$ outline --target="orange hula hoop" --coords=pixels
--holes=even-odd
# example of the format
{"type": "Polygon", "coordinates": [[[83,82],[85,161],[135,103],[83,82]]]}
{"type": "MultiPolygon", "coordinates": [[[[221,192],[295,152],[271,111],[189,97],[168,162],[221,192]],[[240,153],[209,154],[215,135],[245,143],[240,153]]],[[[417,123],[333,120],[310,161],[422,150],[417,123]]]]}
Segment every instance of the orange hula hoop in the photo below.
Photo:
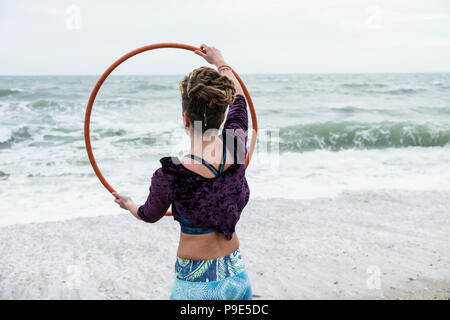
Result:
{"type": "MultiPolygon", "coordinates": [[[[84,133],[86,150],[91,164],[97,177],[106,189],[111,193],[115,192],[115,191],[103,176],[95,160],[92,150],[90,138],[90,120],[92,109],[97,93],[105,80],[119,65],[128,59],[140,53],[154,49],[167,48],[175,48],[193,51],[202,49],[193,46],[177,43],[158,43],[141,47],[130,52],[122,56],[109,67],[102,75],[97,82],[92,91],[86,109],[84,125],[84,133]]],[[[232,69],[234,75],[240,84],[242,88],[248,104],[251,114],[253,132],[246,160],[246,167],[248,167],[251,158],[256,144],[256,139],[258,127],[256,115],[253,103],[250,95],[244,83],[237,73],[232,69]]],[[[171,215],[170,210],[165,215],[171,215]]]]}

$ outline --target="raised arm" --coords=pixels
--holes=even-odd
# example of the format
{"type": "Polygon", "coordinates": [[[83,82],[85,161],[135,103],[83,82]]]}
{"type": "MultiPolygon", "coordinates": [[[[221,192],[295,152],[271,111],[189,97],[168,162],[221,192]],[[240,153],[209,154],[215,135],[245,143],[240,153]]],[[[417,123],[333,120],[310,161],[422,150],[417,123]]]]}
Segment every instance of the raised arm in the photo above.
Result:
{"type": "Polygon", "coordinates": [[[220,51],[216,48],[201,44],[200,50],[194,51],[208,62],[216,66],[221,74],[231,79],[234,83],[236,91],[236,96],[234,101],[230,107],[224,125],[223,133],[227,138],[227,147],[229,150],[233,150],[234,157],[234,161],[240,164],[245,164],[245,158],[247,153],[248,123],[247,105],[242,88],[240,84],[230,69],[222,66],[228,66],[220,51]],[[233,146],[228,145],[233,140],[233,146]]]}
{"type": "MultiPolygon", "coordinates": [[[[196,49],[195,53],[199,55],[205,59],[209,63],[214,65],[218,68],[224,65],[228,65],[218,48],[210,47],[204,44],[200,46],[201,51],[196,49]]],[[[234,82],[236,90],[236,94],[244,95],[242,88],[238,81],[231,70],[222,68],[218,71],[222,74],[230,78],[234,82]]]]}
{"type": "Polygon", "coordinates": [[[241,86],[231,70],[227,68],[219,68],[222,66],[227,64],[221,53],[217,48],[208,46],[203,43],[200,47],[201,50],[196,50],[195,53],[201,56],[208,62],[218,67],[220,73],[233,81],[236,89],[236,97],[228,112],[227,118],[224,125],[224,130],[227,129],[241,130],[247,133],[248,127],[248,118],[246,100],[241,86]]]}

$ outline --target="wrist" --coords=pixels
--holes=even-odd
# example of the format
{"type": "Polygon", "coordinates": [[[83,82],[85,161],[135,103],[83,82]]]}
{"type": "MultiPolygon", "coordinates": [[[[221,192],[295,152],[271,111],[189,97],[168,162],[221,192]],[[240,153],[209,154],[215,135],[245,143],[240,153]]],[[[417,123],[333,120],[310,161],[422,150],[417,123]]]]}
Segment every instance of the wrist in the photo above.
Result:
{"type": "Polygon", "coordinates": [[[213,64],[217,67],[221,66],[222,65],[227,65],[227,62],[224,60],[220,60],[216,62],[213,64]]]}
{"type": "Polygon", "coordinates": [[[131,200],[127,200],[125,203],[125,206],[127,210],[131,210],[132,209],[134,204],[133,200],[129,199],[131,200]]]}

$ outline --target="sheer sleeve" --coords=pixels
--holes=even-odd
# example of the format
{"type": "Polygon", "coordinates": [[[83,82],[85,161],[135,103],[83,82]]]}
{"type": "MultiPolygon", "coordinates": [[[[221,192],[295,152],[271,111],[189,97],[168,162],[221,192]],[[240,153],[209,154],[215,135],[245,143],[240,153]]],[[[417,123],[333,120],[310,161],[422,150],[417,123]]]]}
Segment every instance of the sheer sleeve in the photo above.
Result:
{"type": "Polygon", "coordinates": [[[234,101],[230,107],[227,116],[224,126],[224,129],[240,129],[244,131],[248,131],[248,119],[247,106],[246,101],[244,96],[240,94],[237,94],[234,101]]]}
{"type": "Polygon", "coordinates": [[[138,208],[138,215],[143,221],[151,223],[157,222],[159,220],[163,217],[170,206],[171,202],[170,196],[171,192],[172,177],[164,173],[161,167],[153,174],[151,181],[148,198],[144,204],[138,208]]]}
{"type": "Polygon", "coordinates": [[[247,104],[244,96],[240,94],[235,96],[235,100],[229,109],[222,133],[227,145],[227,149],[233,152],[234,159],[234,163],[239,164],[245,164],[245,160],[247,153],[248,122],[247,104]]]}

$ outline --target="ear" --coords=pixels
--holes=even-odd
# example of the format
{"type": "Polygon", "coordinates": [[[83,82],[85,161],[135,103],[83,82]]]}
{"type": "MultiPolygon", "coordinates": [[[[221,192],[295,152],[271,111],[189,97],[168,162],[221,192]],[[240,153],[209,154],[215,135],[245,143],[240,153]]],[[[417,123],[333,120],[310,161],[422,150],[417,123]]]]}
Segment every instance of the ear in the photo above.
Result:
{"type": "Polygon", "coordinates": [[[183,122],[184,126],[186,129],[190,127],[191,126],[191,122],[189,118],[189,117],[186,112],[183,112],[183,122]]]}

